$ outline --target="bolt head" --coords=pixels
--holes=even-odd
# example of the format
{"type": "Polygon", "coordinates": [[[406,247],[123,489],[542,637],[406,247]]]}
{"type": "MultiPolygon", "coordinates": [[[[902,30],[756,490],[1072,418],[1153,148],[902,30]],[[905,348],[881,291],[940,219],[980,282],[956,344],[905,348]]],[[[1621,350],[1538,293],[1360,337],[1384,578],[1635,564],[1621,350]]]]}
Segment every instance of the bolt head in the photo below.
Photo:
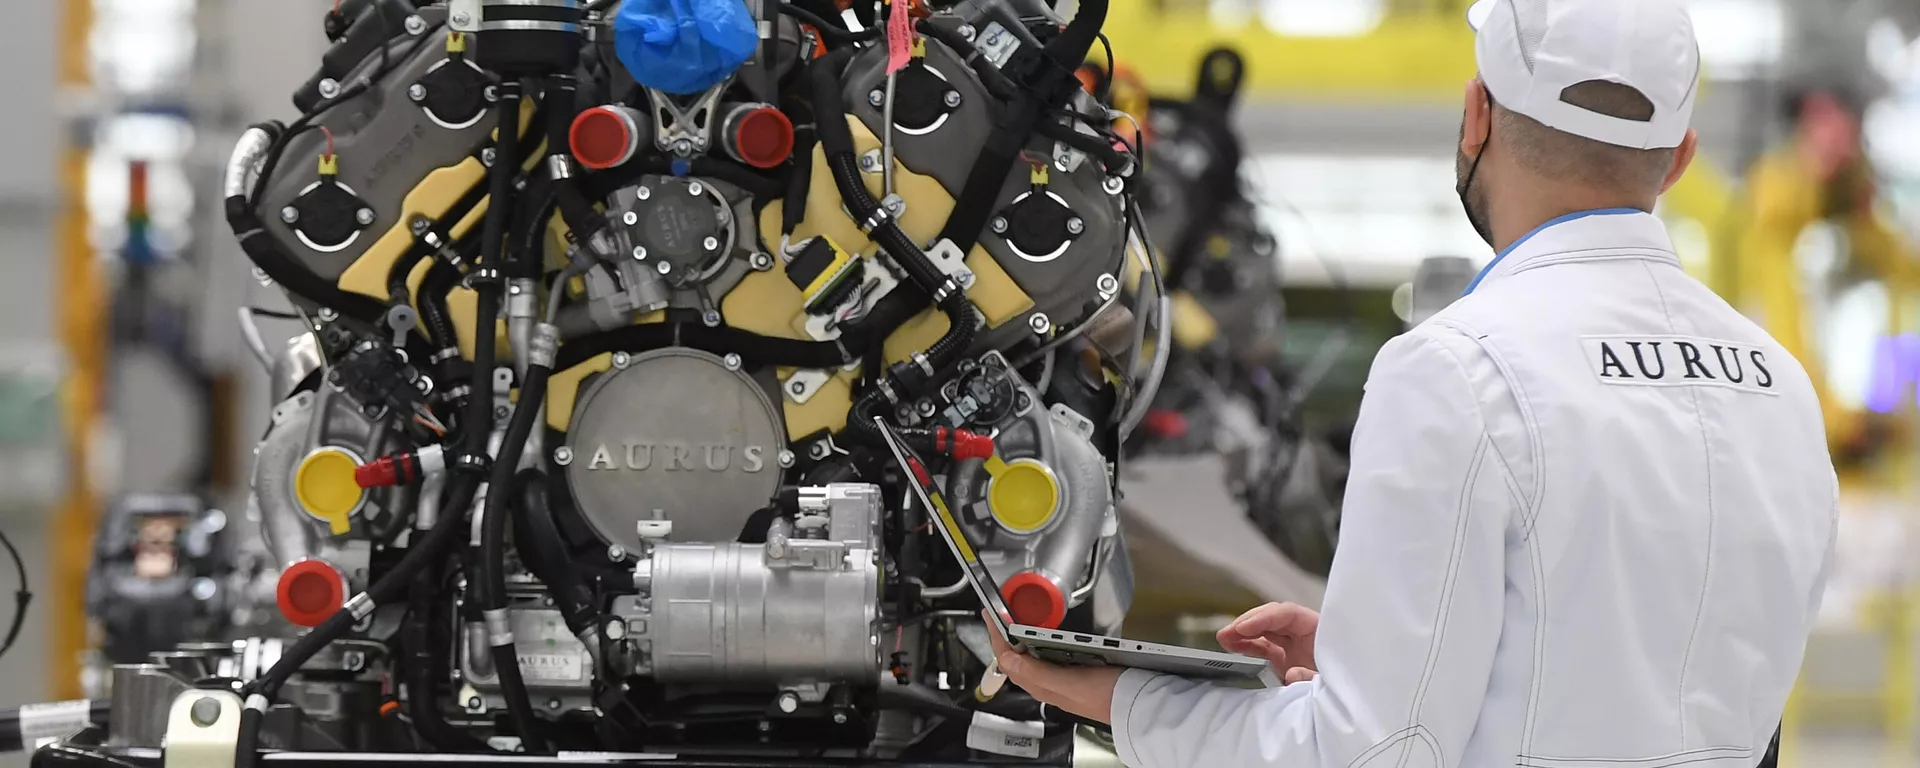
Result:
{"type": "Polygon", "coordinates": [[[648,253],[646,247],[635,245],[630,253],[635,260],[645,260],[648,253]]]}
{"type": "Polygon", "coordinates": [[[800,381],[795,381],[790,384],[790,390],[796,394],[803,394],[807,390],[805,383],[800,381]]]}
{"type": "Polygon", "coordinates": [[[758,723],[758,730],[763,733],[769,732],[771,729],[771,724],[767,721],[763,720],[758,723]]]}
{"type": "Polygon", "coordinates": [[[469,25],[471,21],[471,16],[465,12],[459,12],[452,15],[451,20],[456,27],[469,25]]]}
{"type": "Polygon", "coordinates": [[[969,24],[963,24],[958,28],[959,33],[963,39],[970,41],[974,39],[977,33],[974,27],[969,24]]]}
{"type": "Polygon", "coordinates": [[[546,705],[549,710],[555,711],[559,711],[563,705],[560,699],[555,698],[548,700],[546,705]]]}
{"type": "Polygon", "coordinates": [[[871,172],[878,170],[878,161],[873,155],[862,155],[859,159],[860,168],[864,171],[871,172]]]}
{"type": "Polygon", "coordinates": [[[690,153],[692,148],[691,142],[685,139],[681,139],[674,142],[673,147],[674,151],[678,154],[684,155],[690,153]]]}
{"type": "Polygon", "coordinates": [[[783,450],[777,455],[778,464],[783,468],[787,468],[792,467],[796,459],[795,454],[789,450],[783,450]]]}
{"type": "Polygon", "coordinates": [[[1008,228],[1008,223],[1005,217],[997,216],[991,220],[991,230],[997,234],[1005,233],[1008,228]]]}
{"type": "Polygon", "coordinates": [[[1119,286],[1117,278],[1109,274],[1102,274],[1097,280],[1096,286],[1098,291],[1103,294],[1112,294],[1117,292],[1119,286]]]}
{"type": "Polygon", "coordinates": [[[651,194],[650,188],[646,186],[639,186],[636,191],[636,198],[640,200],[646,200],[650,198],[651,194]]]}
{"type": "Polygon", "coordinates": [[[408,88],[407,93],[411,101],[420,102],[426,98],[427,94],[425,86],[416,82],[408,88]]]}
{"type": "Polygon", "coordinates": [[[836,724],[843,725],[847,723],[849,719],[848,715],[843,711],[835,711],[832,716],[833,722],[836,724]]]}
{"type": "Polygon", "coordinates": [[[1077,235],[1082,234],[1085,230],[1085,224],[1083,220],[1077,217],[1071,217],[1066,223],[1067,230],[1071,234],[1077,235]]]}
{"type": "Polygon", "coordinates": [[[496,162],[497,152],[493,147],[483,149],[481,158],[485,166],[491,167],[496,162]]]}
{"type": "Polygon", "coordinates": [[[499,97],[499,91],[497,86],[493,85],[487,85],[483,91],[483,96],[486,101],[491,102],[496,102],[499,97]]]}
{"type": "Polygon", "coordinates": [[[936,407],[934,403],[929,400],[922,400],[917,403],[916,409],[921,417],[930,417],[935,413],[936,407]]]}
{"type": "Polygon", "coordinates": [[[627,211],[622,216],[622,222],[628,226],[633,226],[637,224],[638,220],[637,212],[631,211],[627,211]]]}
{"type": "Polygon", "coordinates": [[[612,359],[613,366],[618,369],[624,369],[629,366],[631,362],[631,358],[629,354],[625,352],[616,352],[612,359]]]}
{"type": "Polygon", "coordinates": [[[704,324],[710,327],[719,326],[721,319],[720,313],[716,310],[708,310],[703,313],[702,319],[704,324]]]}
{"type": "Polygon", "coordinates": [[[286,206],[281,210],[280,215],[283,222],[290,224],[297,222],[300,218],[300,214],[297,208],[293,206],[286,206]]]}
{"type": "Polygon", "coordinates": [[[1103,190],[1109,194],[1119,194],[1124,188],[1124,182],[1120,177],[1114,176],[1109,176],[1103,183],[1103,190]]]}
{"type": "Polygon", "coordinates": [[[956,108],[961,105],[962,98],[960,92],[949,90],[944,95],[944,103],[951,108],[956,108]]]}
{"type": "Polygon", "coordinates": [[[723,363],[726,368],[731,371],[735,371],[739,370],[742,364],[742,359],[740,355],[733,353],[728,353],[723,359],[723,363]]]}
{"type": "Polygon", "coordinates": [[[604,633],[608,639],[619,640],[625,637],[626,633],[626,625],[624,621],[619,619],[609,621],[605,626],[604,633]]]}
{"type": "Polygon", "coordinates": [[[702,242],[703,248],[708,251],[713,251],[718,250],[720,244],[716,237],[708,236],[702,242]]]}
{"type": "Polygon", "coordinates": [[[750,260],[750,266],[757,271],[764,271],[772,268],[772,261],[771,256],[765,253],[756,252],[751,255],[750,260]]]}
{"type": "Polygon", "coordinates": [[[361,208],[356,213],[356,221],[364,226],[373,224],[376,218],[375,212],[369,208],[361,208]]]}
{"type": "Polygon", "coordinates": [[[627,551],[620,545],[610,545],[607,550],[607,556],[609,560],[617,562],[625,559],[627,555],[627,551]]]}
{"type": "Polygon", "coordinates": [[[409,228],[413,234],[418,235],[427,231],[431,226],[431,222],[427,217],[416,215],[410,221],[409,228]]]}
{"type": "Polygon", "coordinates": [[[660,274],[665,275],[671,273],[673,267],[671,263],[666,261],[659,261],[657,264],[656,271],[660,274]]]}
{"type": "Polygon", "coordinates": [[[705,190],[704,186],[699,181],[694,181],[689,184],[688,193],[694,196],[702,195],[705,190]]]}
{"type": "Polygon", "coordinates": [[[884,105],[885,96],[883,91],[877,89],[870,91],[868,97],[868,101],[871,106],[878,107],[884,105]]]}
{"type": "Polygon", "coordinates": [[[337,95],[340,91],[340,86],[337,80],[330,78],[322,79],[318,84],[318,91],[322,97],[330,99],[337,95]]]}
{"type": "Polygon", "coordinates": [[[364,655],[358,651],[348,651],[343,654],[342,659],[343,667],[350,671],[357,671],[361,669],[365,663],[364,655]]]}
{"type": "Polygon", "coordinates": [[[795,693],[790,691],[782,692],[777,698],[777,705],[780,711],[786,714],[792,714],[797,711],[800,703],[799,698],[795,693]]]}
{"type": "Polygon", "coordinates": [[[831,450],[825,441],[819,441],[810,446],[808,450],[809,457],[815,460],[825,459],[831,450]]]}
{"type": "Polygon", "coordinates": [[[190,720],[199,727],[210,727],[218,721],[222,709],[218,700],[211,697],[202,697],[193,702],[189,710],[190,720]]]}
{"type": "Polygon", "coordinates": [[[417,36],[425,32],[427,26],[425,21],[417,15],[410,15],[405,20],[404,27],[408,34],[417,36]]]}
{"type": "Polygon", "coordinates": [[[467,702],[467,706],[469,709],[477,711],[482,709],[484,704],[481,698],[477,696],[468,698],[467,702]]]}
{"type": "Polygon", "coordinates": [[[324,322],[332,322],[338,318],[337,313],[330,308],[323,307],[318,310],[318,317],[324,322]]]}
{"type": "Polygon", "coordinates": [[[573,458],[573,451],[568,447],[562,446],[554,449],[553,456],[555,463],[564,466],[570,464],[573,458]]]}
{"type": "Polygon", "coordinates": [[[1029,326],[1032,331],[1037,334],[1044,334],[1049,332],[1052,326],[1049,318],[1045,314],[1037,313],[1029,317],[1029,326]]]}

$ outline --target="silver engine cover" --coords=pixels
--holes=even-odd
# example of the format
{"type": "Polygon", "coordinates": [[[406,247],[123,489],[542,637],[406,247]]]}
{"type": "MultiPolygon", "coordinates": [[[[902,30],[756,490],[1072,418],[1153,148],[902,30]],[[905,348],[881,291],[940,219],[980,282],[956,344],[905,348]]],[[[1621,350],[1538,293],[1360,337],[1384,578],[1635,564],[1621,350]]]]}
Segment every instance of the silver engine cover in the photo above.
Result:
{"type": "Polygon", "coordinates": [[[648,520],[672,520],[676,540],[696,542],[736,541],[750,514],[766,506],[780,486],[785,437],[783,416],[758,382],[739,370],[738,359],[682,348],[669,348],[632,356],[615,354],[614,370],[596,376],[582,389],[566,443],[571,455],[565,476],[580,513],[603,541],[637,553],[643,548],[636,524],[648,520]]]}
{"type": "Polygon", "coordinates": [[[801,489],[801,512],[796,523],[777,520],[765,544],[662,544],[636,567],[636,582],[644,594],[618,601],[615,609],[628,619],[629,635],[637,644],[638,673],[671,682],[728,682],[797,686],[814,683],[874,681],[883,669],[876,628],[881,581],[880,540],[883,512],[881,488],[864,484],[834,484],[801,489]]]}

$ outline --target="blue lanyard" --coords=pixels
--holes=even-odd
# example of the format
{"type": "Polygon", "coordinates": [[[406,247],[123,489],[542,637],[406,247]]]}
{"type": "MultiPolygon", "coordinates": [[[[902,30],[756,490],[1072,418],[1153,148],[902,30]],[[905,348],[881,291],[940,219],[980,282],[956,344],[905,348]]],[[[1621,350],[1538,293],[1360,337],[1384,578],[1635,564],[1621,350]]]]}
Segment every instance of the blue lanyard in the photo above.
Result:
{"type": "Polygon", "coordinates": [[[1577,212],[1561,216],[1544,223],[1512,243],[1478,273],[1463,295],[1470,295],[1505,257],[1538,234],[1557,225],[1593,216],[1640,214],[1645,212],[1636,209],[1626,208],[1609,208],[1577,212]]]}

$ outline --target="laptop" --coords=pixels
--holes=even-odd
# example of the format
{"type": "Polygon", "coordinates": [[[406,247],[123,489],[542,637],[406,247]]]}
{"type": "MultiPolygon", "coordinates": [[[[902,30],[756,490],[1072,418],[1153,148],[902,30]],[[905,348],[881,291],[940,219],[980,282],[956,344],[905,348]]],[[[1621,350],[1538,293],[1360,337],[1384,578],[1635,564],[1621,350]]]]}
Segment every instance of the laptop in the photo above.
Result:
{"type": "Polygon", "coordinates": [[[988,619],[1015,650],[1052,663],[1081,666],[1120,666],[1196,678],[1257,681],[1268,687],[1278,687],[1279,681],[1265,660],[1232,654],[1012,623],[1005,618],[1011,615],[1001,599],[999,586],[979,559],[921,461],[882,418],[873,419],[921,505],[928,510],[954,558],[963,565],[964,577],[982,604],[988,608],[988,619]]]}

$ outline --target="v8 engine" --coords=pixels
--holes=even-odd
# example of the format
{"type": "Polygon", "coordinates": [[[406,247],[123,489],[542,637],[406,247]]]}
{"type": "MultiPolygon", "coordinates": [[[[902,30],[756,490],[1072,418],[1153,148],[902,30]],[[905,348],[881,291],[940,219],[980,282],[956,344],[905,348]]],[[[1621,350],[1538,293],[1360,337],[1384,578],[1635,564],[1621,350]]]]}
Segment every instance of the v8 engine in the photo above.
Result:
{"type": "MultiPolygon", "coordinates": [[[[982,701],[973,693],[991,658],[978,603],[880,438],[878,418],[924,456],[1019,622],[1082,631],[1117,632],[1133,590],[1114,500],[1119,448],[1153,396],[1166,354],[1166,299],[1132,199],[1139,166],[1130,138],[1113,134],[1116,114],[1075,79],[1104,20],[1105,0],[1083,0],[1070,20],[1023,0],[900,0],[877,6],[804,0],[450,0],[348,0],[325,19],[333,45],[295,101],[298,119],[254,125],[235,147],[225,181],[227,219],[260,274],[284,290],[307,326],[275,363],[280,398],[258,452],[250,502],[268,567],[243,577],[286,621],[178,653],[193,660],[117,668],[115,697],[200,691],[232,706],[239,764],[254,765],[262,749],[559,753],[593,749],[675,756],[972,760],[967,724],[978,711],[1034,724],[1031,756],[1063,764],[1103,753],[1095,742],[1016,692],[982,701]]],[[[114,744],[176,748],[177,728],[114,719],[114,744]]]]}

